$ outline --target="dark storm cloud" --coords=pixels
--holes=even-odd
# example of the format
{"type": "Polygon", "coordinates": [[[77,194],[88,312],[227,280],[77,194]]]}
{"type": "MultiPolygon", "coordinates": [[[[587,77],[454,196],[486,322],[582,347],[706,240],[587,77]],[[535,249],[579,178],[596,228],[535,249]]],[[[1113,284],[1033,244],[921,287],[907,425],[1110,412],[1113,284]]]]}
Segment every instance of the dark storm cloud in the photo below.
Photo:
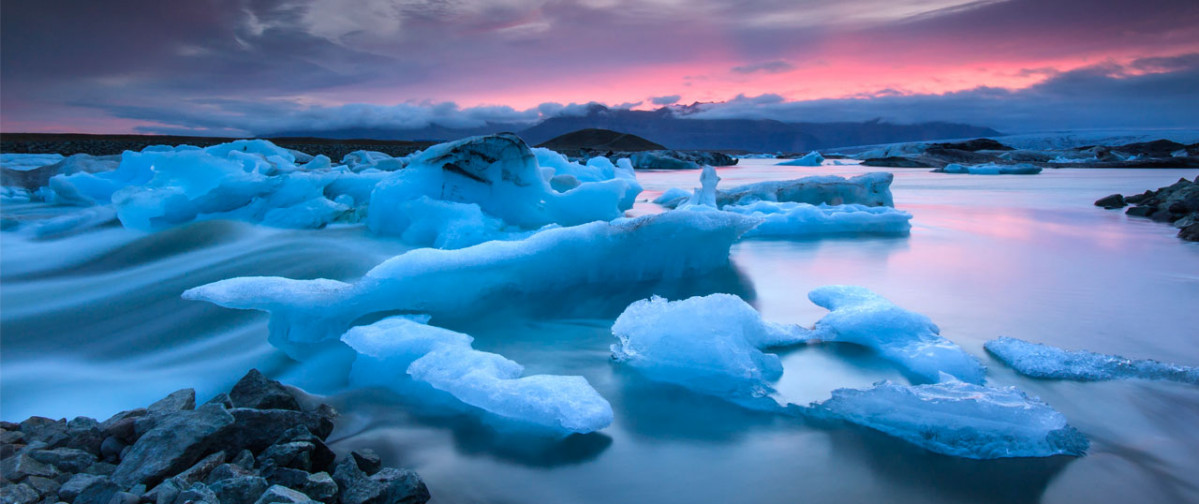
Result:
{"type": "Polygon", "coordinates": [[[744,74],[751,74],[756,72],[773,73],[781,73],[793,70],[797,67],[787,62],[780,60],[772,61],[747,65],[737,66],[731,69],[732,72],[744,74]]]}
{"type": "Polygon", "coordinates": [[[950,121],[990,126],[1010,133],[1056,129],[1115,127],[1199,127],[1199,53],[1171,58],[1156,58],[1152,61],[1137,60],[1126,66],[1104,64],[1061,73],[1027,89],[1011,90],[984,87],[952,93],[907,95],[885,94],[876,97],[789,102],[781,101],[778,96],[739,97],[728,102],[704,105],[704,111],[691,116],[695,118],[762,118],[789,121],[861,121],[879,118],[892,122],[950,121]],[[1152,73],[1137,73],[1147,66],[1159,71],[1152,73]]]}

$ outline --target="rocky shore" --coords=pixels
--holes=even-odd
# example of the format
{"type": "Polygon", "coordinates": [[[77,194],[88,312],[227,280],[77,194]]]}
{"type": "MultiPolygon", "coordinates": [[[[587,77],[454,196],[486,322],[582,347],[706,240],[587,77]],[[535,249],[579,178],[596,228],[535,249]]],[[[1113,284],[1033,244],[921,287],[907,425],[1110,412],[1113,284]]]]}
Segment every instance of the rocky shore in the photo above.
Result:
{"type": "MultiPolygon", "coordinates": [[[[0,152],[27,154],[61,154],[65,156],[76,154],[87,154],[93,156],[106,156],[119,155],[126,150],[139,151],[151,145],[191,145],[199,147],[206,147],[236,140],[231,138],[148,135],[105,135],[12,133],[0,136],[0,152]]],[[[361,150],[382,152],[394,157],[404,156],[428,147],[436,142],[368,140],[348,140],[292,137],[268,138],[278,146],[312,155],[325,155],[334,160],[340,160],[349,153],[361,150]]]]}
{"type": "Polygon", "coordinates": [[[1117,209],[1130,205],[1134,205],[1125,212],[1128,216],[1142,217],[1161,222],[1167,222],[1180,229],[1178,237],[1187,241],[1199,241],[1199,176],[1193,181],[1182,178],[1174,184],[1154,190],[1149,190],[1141,194],[1129,196],[1118,194],[1109,195],[1096,201],[1094,205],[1107,209],[1117,209]]]}
{"type": "Polygon", "coordinates": [[[411,470],[386,467],[372,450],[353,451],[339,458],[324,442],[334,429],[335,410],[324,404],[306,409],[286,387],[253,369],[227,392],[197,407],[194,389],[180,390],[146,407],[122,412],[103,421],[82,417],[69,420],[32,417],[19,423],[0,422],[0,500],[4,504],[270,504],[274,503],[373,504],[421,504],[431,497],[421,478],[411,470]]]}
{"type": "Polygon", "coordinates": [[[943,169],[950,165],[985,165],[1010,166],[1027,165],[1044,168],[1199,168],[1199,144],[1186,145],[1163,139],[1154,141],[1112,146],[1095,145],[1061,150],[1030,150],[1016,149],[991,139],[975,139],[962,142],[905,145],[867,151],[860,154],[863,166],[943,169]]]}

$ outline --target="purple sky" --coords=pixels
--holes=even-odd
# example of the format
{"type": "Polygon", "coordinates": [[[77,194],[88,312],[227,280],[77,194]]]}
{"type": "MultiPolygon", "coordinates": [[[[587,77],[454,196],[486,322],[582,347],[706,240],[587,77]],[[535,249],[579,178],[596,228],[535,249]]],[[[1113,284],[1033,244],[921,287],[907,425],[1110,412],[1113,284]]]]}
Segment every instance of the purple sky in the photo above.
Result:
{"type": "Polygon", "coordinates": [[[186,1],[5,0],[0,6],[0,128],[6,131],[154,132],[241,135],[285,130],[372,127],[475,126],[487,121],[530,122],[592,101],[644,109],[676,103],[711,102],[700,117],[757,117],[796,121],[857,121],[880,117],[897,123],[947,119],[1017,132],[1060,128],[1199,127],[1199,3],[1194,0],[762,0],[580,0],[198,0],[186,1]]]}

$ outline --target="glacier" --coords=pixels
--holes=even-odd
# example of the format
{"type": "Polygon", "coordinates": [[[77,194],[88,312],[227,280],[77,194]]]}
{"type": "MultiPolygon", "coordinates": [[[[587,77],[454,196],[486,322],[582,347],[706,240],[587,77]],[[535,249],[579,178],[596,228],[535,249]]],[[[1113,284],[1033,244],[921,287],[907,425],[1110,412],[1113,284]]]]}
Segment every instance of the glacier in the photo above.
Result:
{"type": "Polygon", "coordinates": [[[814,340],[844,342],[865,346],[874,350],[881,356],[898,364],[913,378],[925,382],[933,383],[943,380],[945,373],[967,383],[982,384],[985,379],[985,369],[981,362],[952,342],[940,336],[940,329],[926,316],[903,309],[881,296],[863,287],[851,286],[825,286],[810,291],[808,297],[815,304],[830,310],[828,314],[816,322],[808,338],[814,340]]]}
{"type": "Polygon", "coordinates": [[[771,385],[784,371],[777,355],[763,352],[762,349],[793,344],[803,341],[806,334],[801,328],[764,321],[758,312],[739,297],[728,294],[713,294],[673,302],[657,296],[632,303],[621,313],[610,330],[619,341],[611,346],[613,360],[632,367],[653,380],[676,384],[695,391],[724,398],[753,407],[778,406],[775,402],[754,401],[775,393],[771,385]]]}
{"type": "Polygon", "coordinates": [[[799,158],[794,159],[778,163],[779,166],[795,166],[814,167],[821,166],[825,159],[818,151],[812,151],[807,154],[799,158]]]}
{"type": "Polygon", "coordinates": [[[1008,337],[1002,337],[984,343],[984,348],[993,356],[1022,375],[1038,378],[1086,381],[1101,381],[1125,379],[1166,380],[1199,385],[1199,367],[1182,366],[1151,360],[1134,360],[1119,356],[1083,351],[1073,351],[1008,337]]]}
{"type": "Polygon", "coordinates": [[[907,236],[910,231],[912,214],[889,207],[871,207],[855,204],[831,205],[786,202],[782,203],[759,201],[745,205],[727,205],[722,210],[730,212],[758,217],[764,220],[758,226],[746,233],[744,237],[796,237],[867,234],[889,236],[907,236]]]}
{"type": "Polygon", "coordinates": [[[182,293],[185,299],[206,301],[230,308],[270,311],[269,339],[272,344],[300,360],[320,348],[321,343],[337,339],[356,319],[371,314],[397,311],[429,314],[435,317],[461,317],[495,299],[503,298],[510,303],[522,296],[559,291],[589,285],[619,284],[703,274],[729,265],[729,248],[742,234],[758,223],[757,219],[724,212],[669,212],[661,214],[594,222],[572,227],[546,229],[519,241],[494,241],[456,250],[416,249],[386,260],[353,283],[325,279],[297,280],[279,277],[236,277],[192,288],[182,293]],[[639,261],[628,261],[630,252],[641,255],[639,261]]]}
{"type": "Polygon", "coordinates": [[[1018,174],[1039,174],[1043,168],[1030,164],[1024,163],[1013,165],[1007,165],[991,163],[972,165],[964,165],[955,163],[951,163],[944,167],[932,171],[936,172],[958,174],[989,175],[1018,174]]]}
{"type": "Polygon", "coordinates": [[[1014,388],[992,388],[950,379],[940,383],[912,386],[897,385],[886,381],[878,383],[870,389],[840,389],[833,391],[831,399],[808,406],[807,413],[813,416],[835,418],[876,430],[940,454],[975,459],[989,459],[1019,457],[1043,457],[1057,455],[1083,456],[1089,447],[1089,440],[1069,424],[1064,416],[1043,402],[1014,388]]]}
{"type": "Polygon", "coordinates": [[[428,317],[393,316],[369,325],[354,327],[341,336],[341,340],[357,353],[350,375],[351,383],[358,386],[385,386],[406,394],[412,391],[403,385],[407,377],[449,394],[464,403],[502,417],[564,433],[589,433],[605,428],[613,421],[613,412],[609,403],[581,376],[536,375],[523,376],[523,366],[498,354],[476,350],[472,347],[473,337],[427,324],[428,317]]]}

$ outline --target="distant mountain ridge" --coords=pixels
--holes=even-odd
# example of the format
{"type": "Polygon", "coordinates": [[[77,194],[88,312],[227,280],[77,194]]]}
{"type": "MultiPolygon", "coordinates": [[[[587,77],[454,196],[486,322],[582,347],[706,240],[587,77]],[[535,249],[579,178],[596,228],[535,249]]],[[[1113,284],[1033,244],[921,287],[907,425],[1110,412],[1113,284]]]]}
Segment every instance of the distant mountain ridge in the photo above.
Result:
{"type": "Polygon", "coordinates": [[[636,152],[640,151],[665,150],[664,146],[634,135],[605,129],[589,128],[558,136],[535,146],[546,148],[564,153],[579,150],[636,152]]]}
{"type": "Polygon", "coordinates": [[[310,136],[330,138],[373,138],[383,140],[407,140],[438,141],[506,131],[515,132],[530,144],[536,145],[568,133],[589,129],[605,129],[638,136],[671,149],[686,150],[717,150],[763,152],[796,152],[861,145],[958,138],[996,136],[1002,133],[988,127],[942,122],[929,122],[913,124],[893,124],[880,121],[820,123],[808,122],[785,122],[768,119],[698,119],[681,116],[669,107],[650,111],[614,109],[593,103],[583,115],[564,115],[547,118],[531,126],[520,123],[491,123],[475,128],[457,129],[434,125],[418,129],[357,128],[326,131],[287,131],[264,133],[260,136],[310,136]]]}

